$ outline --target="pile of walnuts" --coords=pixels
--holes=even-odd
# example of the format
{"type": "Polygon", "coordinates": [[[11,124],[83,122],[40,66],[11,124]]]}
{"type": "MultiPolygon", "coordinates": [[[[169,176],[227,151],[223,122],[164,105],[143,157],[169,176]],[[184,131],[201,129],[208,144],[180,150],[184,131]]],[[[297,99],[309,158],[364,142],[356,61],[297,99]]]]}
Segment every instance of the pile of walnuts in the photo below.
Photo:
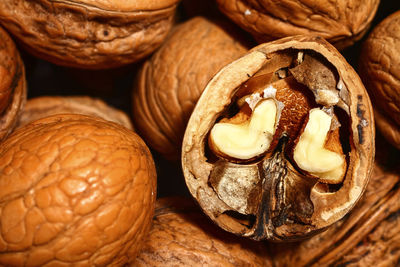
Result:
{"type": "Polygon", "coordinates": [[[105,0],[48,1],[4,0],[0,2],[0,266],[374,266],[397,266],[400,259],[400,78],[400,4],[392,1],[362,0],[309,1],[195,0],[127,1],[105,0]]]}

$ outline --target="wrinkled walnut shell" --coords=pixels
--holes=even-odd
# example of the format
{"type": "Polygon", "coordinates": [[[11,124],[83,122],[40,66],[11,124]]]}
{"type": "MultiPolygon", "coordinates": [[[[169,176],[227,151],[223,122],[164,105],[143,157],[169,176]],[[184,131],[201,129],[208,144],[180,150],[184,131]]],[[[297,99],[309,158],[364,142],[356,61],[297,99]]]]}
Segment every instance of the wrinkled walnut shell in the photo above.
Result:
{"type": "Polygon", "coordinates": [[[8,34],[0,27],[0,140],[4,138],[12,131],[16,124],[17,120],[24,105],[27,97],[25,75],[24,65],[16,48],[14,43],[8,34]]]}
{"type": "Polygon", "coordinates": [[[236,37],[232,29],[223,24],[214,22],[201,17],[196,17],[176,27],[162,46],[143,66],[138,77],[133,94],[133,118],[135,126],[148,145],[169,159],[175,160],[179,158],[182,140],[186,124],[197,101],[206,84],[221,67],[237,58],[248,50],[236,37]]]}
{"type": "Polygon", "coordinates": [[[137,0],[133,1],[96,1],[92,0],[66,1],[57,1],[41,0],[37,1],[11,0],[0,1],[0,22],[14,35],[19,39],[26,48],[36,56],[56,64],[67,66],[85,68],[111,68],[134,62],[146,56],[155,50],[165,38],[172,24],[175,11],[178,0],[148,1],[137,0]]]}
{"type": "Polygon", "coordinates": [[[143,239],[149,230],[153,214],[156,194],[156,176],[155,167],[150,152],[138,135],[122,126],[96,117],[72,114],[64,114],[47,117],[28,124],[13,132],[0,146],[0,226],[0,265],[9,266],[79,265],[90,266],[122,265],[133,260],[141,247],[143,239]]]}
{"type": "Polygon", "coordinates": [[[87,115],[94,116],[120,124],[128,129],[133,130],[133,127],[128,116],[123,112],[107,105],[106,103],[99,99],[83,96],[71,96],[67,97],[55,96],[44,96],[33,98],[28,100],[25,106],[17,124],[18,128],[32,121],[52,115],[67,113],[87,115]]]}
{"type": "Polygon", "coordinates": [[[264,42],[288,36],[297,35],[318,35],[326,39],[331,43],[335,45],[338,49],[342,49],[351,45],[365,34],[377,10],[379,0],[349,0],[321,1],[307,1],[301,0],[279,1],[263,0],[259,1],[245,0],[217,0],[221,11],[241,27],[252,34],[260,42],[264,42]]]}
{"type": "Polygon", "coordinates": [[[257,242],[239,238],[223,231],[211,223],[201,212],[199,208],[189,199],[178,197],[174,198],[170,197],[157,200],[155,213],[153,221],[153,225],[149,235],[141,252],[132,266],[245,266],[272,266],[265,245],[257,242]]]}
{"type": "Polygon", "coordinates": [[[376,26],[363,44],[359,60],[359,73],[371,97],[375,110],[377,127],[388,140],[400,150],[400,71],[399,67],[400,61],[400,54],[399,50],[400,42],[400,10],[389,16],[376,26]]]}
{"type": "MultiPolygon", "coordinates": [[[[256,47],[246,55],[223,68],[208,84],[197,104],[188,123],[182,147],[182,164],[187,186],[204,211],[214,222],[227,231],[255,239],[293,240],[314,234],[341,219],[351,210],[361,196],[369,180],[375,151],[374,138],[374,123],[371,104],[365,89],[357,74],[334,47],[320,37],[297,36],[285,38],[256,47]],[[279,69],[285,60],[284,53],[301,53],[314,55],[326,61],[337,80],[337,85],[331,92],[337,94],[339,103],[334,108],[343,112],[341,116],[348,118],[340,122],[345,132],[341,134],[340,141],[347,142],[346,152],[347,170],[343,181],[336,187],[327,186],[322,182],[296,175],[298,168],[289,166],[292,161],[287,158],[285,150],[280,153],[281,145],[271,158],[269,154],[253,163],[228,163],[213,156],[208,147],[208,135],[216,120],[228,112],[236,100],[235,96],[242,84],[254,77],[259,77],[257,72],[270,68],[279,69]],[[239,211],[219,197],[213,184],[221,173],[221,165],[223,173],[234,179],[250,179],[251,184],[237,187],[227,183],[226,187],[231,193],[227,197],[234,201],[238,200],[238,196],[246,196],[248,210],[239,211]],[[283,191],[281,187],[272,187],[275,182],[279,184],[283,183],[283,191]],[[280,172],[267,171],[276,168],[280,172]],[[272,165],[265,170],[266,163],[272,165]],[[284,206],[276,206],[283,201],[284,206]],[[306,203],[307,210],[302,210],[306,203]],[[234,173],[242,173],[237,177],[234,173]],[[276,177],[283,180],[275,181],[276,177]],[[289,177],[298,177],[293,180],[289,177]],[[271,187],[264,188],[272,183],[271,187]],[[290,202],[285,202],[288,197],[290,202]],[[283,192],[283,196],[278,193],[283,192]]],[[[285,135],[280,135],[279,143],[286,143],[285,135]]],[[[313,81],[321,81],[319,76],[313,81]]]]}

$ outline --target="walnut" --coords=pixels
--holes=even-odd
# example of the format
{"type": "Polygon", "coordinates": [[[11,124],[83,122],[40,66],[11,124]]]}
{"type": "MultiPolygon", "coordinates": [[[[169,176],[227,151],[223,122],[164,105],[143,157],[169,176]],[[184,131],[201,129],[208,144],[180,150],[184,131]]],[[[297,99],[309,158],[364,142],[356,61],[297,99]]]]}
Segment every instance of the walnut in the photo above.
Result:
{"type": "Polygon", "coordinates": [[[153,52],[165,38],[172,24],[176,7],[179,0],[145,1],[121,1],[97,0],[60,1],[40,0],[36,1],[14,0],[0,1],[0,22],[14,35],[20,40],[24,47],[37,56],[56,64],[82,68],[111,68],[138,61],[153,52]]]}
{"type": "Polygon", "coordinates": [[[141,252],[132,266],[245,266],[272,266],[271,261],[266,246],[261,243],[237,237],[229,233],[223,231],[211,223],[208,219],[194,203],[189,199],[181,197],[160,198],[157,202],[153,224],[144,246],[141,252]]]}
{"type": "Polygon", "coordinates": [[[359,60],[359,73],[374,103],[376,122],[377,127],[388,140],[400,150],[400,72],[399,68],[400,60],[400,53],[398,49],[400,44],[400,10],[389,16],[376,26],[363,44],[359,60]]]}
{"type": "Polygon", "coordinates": [[[28,100],[18,121],[17,126],[18,128],[32,121],[52,115],[57,114],[69,113],[96,116],[106,120],[115,122],[120,124],[128,129],[132,130],[133,127],[128,116],[121,111],[109,106],[100,99],[93,98],[86,96],[70,96],[66,97],[56,96],[44,96],[40,97],[32,98],[28,100]]]}
{"type": "Polygon", "coordinates": [[[24,65],[16,48],[14,43],[8,34],[0,26],[0,140],[4,139],[14,128],[19,117],[26,100],[27,95],[24,65]]]}
{"type": "Polygon", "coordinates": [[[297,0],[281,1],[263,0],[259,1],[249,0],[217,0],[221,11],[241,27],[252,34],[260,43],[288,36],[297,35],[319,35],[335,45],[338,49],[342,49],[351,45],[362,37],[368,29],[379,5],[379,0],[346,0],[322,1],[313,1],[297,0]]]}
{"type": "Polygon", "coordinates": [[[175,160],[179,158],[182,139],[187,121],[200,95],[210,78],[224,65],[230,62],[246,52],[246,48],[233,33],[232,28],[224,23],[213,22],[201,17],[196,17],[176,27],[164,44],[149,60],[145,62],[139,74],[133,93],[133,120],[135,126],[148,145],[169,159],[175,160]]]}
{"type": "Polygon", "coordinates": [[[46,266],[63,265],[86,266],[120,266],[133,260],[136,256],[150,227],[153,214],[156,194],[156,175],[154,163],[150,152],[137,134],[118,124],[95,117],[73,114],[58,114],[34,121],[14,131],[0,146],[0,266],[46,266]]]}
{"type": "Polygon", "coordinates": [[[189,120],[182,146],[182,166],[188,188],[208,216],[221,227],[230,232],[257,240],[266,239],[287,241],[294,240],[317,233],[341,219],[352,209],[362,194],[369,180],[374,156],[374,125],[372,109],[367,93],[357,74],[334,47],[320,37],[296,36],[257,46],[244,56],[226,66],[211,79],[200,98],[189,120]]]}

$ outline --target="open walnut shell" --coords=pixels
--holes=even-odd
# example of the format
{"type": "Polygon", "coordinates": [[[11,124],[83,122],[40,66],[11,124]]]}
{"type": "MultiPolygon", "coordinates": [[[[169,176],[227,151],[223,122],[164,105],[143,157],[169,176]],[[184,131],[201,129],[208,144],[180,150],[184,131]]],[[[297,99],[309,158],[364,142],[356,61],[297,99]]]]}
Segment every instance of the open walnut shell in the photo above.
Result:
{"type": "Polygon", "coordinates": [[[57,1],[41,0],[37,1],[13,0],[5,0],[0,2],[0,22],[14,35],[19,39],[26,48],[36,56],[60,65],[84,68],[108,68],[120,66],[140,60],[155,50],[165,38],[172,24],[178,0],[146,1],[139,0],[131,1],[86,0],[70,1],[57,1]]]}
{"type": "Polygon", "coordinates": [[[340,50],[351,45],[365,34],[375,15],[380,1],[378,0],[349,0],[315,1],[296,0],[283,1],[261,0],[256,1],[248,0],[217,0],[221,11],[241,27],[252,34],[257,39],[261,42],[264,42],[288,36],[303,34],[303,35],[318,34],[333,44],[340,50]]]}
{"type": "Polygon", "coordinates": [[[182,164],[187,186],[207,215],[222,228],[230,232],[255,239],[294,240],[313,234],[336,222],[350,211],[362,194],[368,182],[374,157],[374,124],[370,100],[357,74],[334,47],[320,37],[295,36],[257,46],[244,56],[223,68],[208,84],[194,110],[185,133],[182,150],[182,164]],[[307,135],[315,122],[328,128],[325,134],[307,135]],[[269,132],[264,129],[257,131],[250,126],[260,127],[272,119],[273,132],[269,132]],[[222,138],[213,132],[221,125],[229,125],[222,138]],[[339,166],[327,161],[333,155],[341,160],[339,166]],[[305,158],[296,156],[305,144],[305,158]],[[302,164],[309,160],[315,168],[310,170],[302,164]],[[275,106],[272,112],[263,112],[264,107],[275,106]],[[316,170],[330,167],[330,173],[316,170]],[[315,119],[313,114],[319,114],[321,119],[315,119]],[[237,130],[244,125],[249,128],[237,130]],[[322,142],[318,149],[317,142],[322,142]]]}
{"type": "Polygon", "coordinates": [[[27,97],[25,74],[24,65],[14,43],[6,31],[0,28],[0,140],[4,139],[14,128],[24,105],[27,97]]]}

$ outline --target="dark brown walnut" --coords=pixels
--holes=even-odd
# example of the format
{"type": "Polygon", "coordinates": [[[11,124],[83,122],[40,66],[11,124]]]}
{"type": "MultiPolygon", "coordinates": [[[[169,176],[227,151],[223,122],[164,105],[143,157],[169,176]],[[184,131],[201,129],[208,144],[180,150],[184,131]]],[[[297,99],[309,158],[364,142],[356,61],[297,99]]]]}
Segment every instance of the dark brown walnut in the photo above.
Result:
{"type": "Polygon", "coordinates": [[[377,155],[377,159],[368,185],[365,193],[360,201],[350,214],[324,232],[307,240],[287,245],[271,244],[272,253],[275,266],[397,266],[400,259],[400,198],[399,153],[389,153],[388,144],[381,141],[377,145],[377,149],[381,148],[377,155]]]}
{"type": "Polygon", "coordinates": [[[133,131],[133,128],[129,118],[125,113],[106,104],[106,103],[99,99],[86,96],[70,96],[66,97],[58,96],[43,96],[41,97],[32,98],[28,100],[18,121],[17,127],[21,127],[32,121],[52,115],[68,113],[95,116],[99,117],[103,119],[117,123],[133,131]]]}
{"type": "Polygon", "coordinates": [[[0,21],[11,33],[17,37],[26,48],[36,56],[56,64],[82,68],[111,68],[138,61],[151,53],[162,43],[171,27],[178,0],[147,1],[139,0],[130,1],[114,0],[110,1],[106,0],[98,1],[93,0],[63,1],[38,0],[34,1],[16,0],[6,0],[0,2],[0,21]]]}
{"type": "Polygon", "coordinates": [[[376,26],[363,44],[359,60],[359,73],[369,93],[370,93],[375,110],[377,127],[390,142],[400,150],[400,68],[399,70],[400,58],[399,46],[400,44],[400,10],[389,16],[376,26]]]}
{"type": "Polygon", "coordinates": [[[155,167],[150,152],[138,135],[122,126],[96,117],[73,114],[66,114],[47,117],[28,124],[14,131],[0,146],[0,265],[5,266],[120,266],[134,260],[150,227],[153,214],[156,194],[156,176],[155,167]]]}
{"type": "Polygon", "coordinates": [[[16,48],[14,43],[8,34],[0,26],[0,140],[5,138],[14,128],[17,120],[20,114],[20,111],[25,103],[27,94],[26,90],[26,86],[24,65],[16,48]]]}
{"type": "Polygon", "coordinates": [[[135,126],[148,145],[169,159],[175,160],[179,158],[182,140],[186,124],[197,101],[206,84],[217,71],[226,64],[234,60],[247,51],[246,47],[241,43],[233,28],[222,23],[213,22],[201,17],[196,17],[176,27],[173,32],[162,46],[143,66],[138,77],[133,94],[133,118],[135,126]]]}
{"type": "Polygon", "coordinates": [[[375,149],[374,140],[374,123],[371,104],[365,89],[357,74],[333,46],[320,37],[299,36],[282,39],[255,47],[247,54],[223,68],[208,84],[198,102],[188,123],[182,146],[182,164],[187,186],[207,215],[222,228],[230,232],[257,240],[266,239],[286,241],[300,239],[319,232],[344,217],[355,205],[365,189],[370,176],[375,149]]]}
{"type": "Polygon", "coordinates": [[[379,4],[379,0],[336,0],[327,2],[322,0],[317,1],[295,0],[282,1],[262,0],[217,0],[221,11],[241,27],[252,34],[260,42],[264,42],[288,36],[297,35],[309,35],[309,34],[322,36],[339,49],[342,49],[351,45],[365,34],[377,10],[379,4]]]}
{"type": "Polygon", "coordinates": [[[153,224],[144,246],[141,252],[136,259],[132,266],[245,266],[272,266],[267,248],[264,244],[244,239],[238,237],[223,231],[211,223],[208,219],[192,201],[185,198],[162,198],[157,201],[153,224]]]}

